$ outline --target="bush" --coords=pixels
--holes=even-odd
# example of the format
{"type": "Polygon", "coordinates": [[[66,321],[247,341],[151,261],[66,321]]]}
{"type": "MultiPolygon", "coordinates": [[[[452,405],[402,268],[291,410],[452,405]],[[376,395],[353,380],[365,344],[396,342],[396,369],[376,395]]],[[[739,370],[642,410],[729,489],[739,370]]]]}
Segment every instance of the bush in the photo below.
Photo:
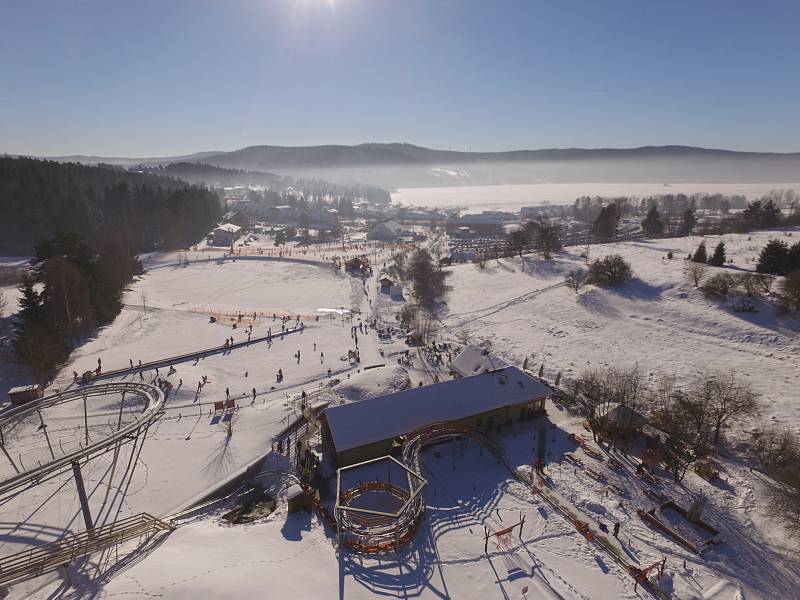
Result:
{"type": "Polygon", "coordinates": [[[589,268],[589,282],[593,284],[617,286],[625,283],[631,279],[633,275],[631,267],[621,256],[615,254],[593,261],[589,268]]]}
{"type": "Polygon", "coordinates": [[[708,279],[703,286],[703,291],[708,298],[725,299],[737,285],[736,277],[728,273],[719,273],[708,279]]]}
{"type": "Polygon", "coordinates": [[[795,310],[800,311],[800,271],[793,271],[786,276],[781,284],[780,289],[782,297],[782,301],[786,308],[790,310],[795,310]]]}

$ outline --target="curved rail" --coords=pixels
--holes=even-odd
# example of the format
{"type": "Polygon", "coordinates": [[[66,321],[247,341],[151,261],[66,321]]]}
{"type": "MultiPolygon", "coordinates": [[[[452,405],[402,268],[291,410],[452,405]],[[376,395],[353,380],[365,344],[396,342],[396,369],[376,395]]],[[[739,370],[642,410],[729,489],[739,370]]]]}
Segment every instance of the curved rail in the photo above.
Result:
{"type": "Polygon", "coordinates": [[[159,388],[147,384],[128,382],[115,382],[71,390],[47,396],[10,410],[0,416],[0,430],[6,425],[46,408],[67,402],[95,396],[106,396],[110,394],[132,394],[147,402],[140,417],[127,424],[122,425],[107,437],[72,452],[67,453],[35,468],[17,474],[0,482],[0,497],[20,487],[35,482],[48,475],[69,467],[72,462],[92,457],[105,451],[119,441],[129,437],[159,418],[163,414],[164,394],[159,388]]]}
{"type": "MultiPolygon", "coordinates": [[[[345,505],[349,505],[361,496],[376,492],[387,494],[393,496],[405,504],[405,508],[397,515],[370,515],[341,510],[338,519],[338,526],[341,532],[345,534],[343,541],[349,548],[362,553],[378,553],[395,551],[399,546],[412,541],[424,513],[424,499],[420,493],[412,498],[407,491],[389,483],[375,481],[362,484],[343,492],[339,502],[345,505]]],[[[469,426],[445,422],[425,426],[416,430],[408,435],[402,449],[403,462],[417,473],[421,473],[420,466],[420,453],[426,446],[463,437],[470,438],[485,447],[500,461],[505,462],[503,445],[488,435],[469,426]]]]}

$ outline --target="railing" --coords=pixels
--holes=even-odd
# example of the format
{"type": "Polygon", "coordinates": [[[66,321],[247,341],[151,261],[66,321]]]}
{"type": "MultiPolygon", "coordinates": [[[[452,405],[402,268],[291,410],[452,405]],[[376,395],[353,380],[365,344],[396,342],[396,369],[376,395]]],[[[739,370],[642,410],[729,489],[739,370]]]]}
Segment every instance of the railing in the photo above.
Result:
{"type": "Polygon", "coordinates": [[[92,530],[66,536],[56,541],[4,557],[0,559],[0,585],[6,585],[18,581],[38,576],[48,571],[69,563],[81,557],[122,543],[132,539],[160,531],[169,531],[173,529],[171,525],[146,513],[141,513],[96,528],[92,530]]]}
{"type": "Polygon", "coordinates": [[[51,395],[12,409],[3,414],[0,420],[0,429],[15,420],[24,418],[29,414],[60,403],[96,396],[106,396],[110,394],[133,394],[144,400],[146,404],[140,416],[127,424],[123,424],[106,438],[58,457],[53,460],[0,481],[0,497],[32,482],[36,482],[48,474],[68,468],[73,461],[83,460],[104,452],[109,447],[123,439],[128,438],[160,417],[164,401],[164,394],[159,388],[145,384],[129,382],[117,382],[75,389],[51,395]]]}

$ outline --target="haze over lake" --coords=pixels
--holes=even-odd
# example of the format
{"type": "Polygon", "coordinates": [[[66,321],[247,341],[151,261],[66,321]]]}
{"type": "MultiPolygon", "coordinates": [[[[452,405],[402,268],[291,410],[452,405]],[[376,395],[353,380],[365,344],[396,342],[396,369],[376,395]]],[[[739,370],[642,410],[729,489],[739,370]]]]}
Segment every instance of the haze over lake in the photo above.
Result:
{"type": "Polygon", "coordinates": [[[618,196],[641,197],[659,194],[672,194],[719,193],[731,195],[743,195],[751,200],[759,197],[774,189],[800,189],[800,182],[787,183],[679,183],[666,185],[662,183],[554,183],[519,185],[469,186],[423,188],[402,188],[391,194],[393,202],[413,206],[437,208],[458,207],[468,211],[499,210],[518,211],[520,207],[547,204],[571,204],[577,198],[583,196],[596,196],[613,197],[618,196]]]}

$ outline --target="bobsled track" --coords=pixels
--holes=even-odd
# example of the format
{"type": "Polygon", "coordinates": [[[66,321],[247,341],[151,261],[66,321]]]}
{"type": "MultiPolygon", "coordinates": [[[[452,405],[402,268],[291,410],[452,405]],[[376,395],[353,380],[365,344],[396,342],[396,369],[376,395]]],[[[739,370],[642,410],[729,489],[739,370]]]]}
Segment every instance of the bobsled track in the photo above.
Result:
{"type": "Polygon", "coordinates": [[[424,501],[421,490],[427,482],[421,477],[420,454],[425,447],[447,441],[466,437],[482,445],[499,460],[503,460],[504,449],[501,443],[486,434],[468,426],[451,423],[435,423],[416,430],[407,437],[402,449],[403,461],[408,469],[422,481],[422,485],[414,489],[411,474],[407,475],[409,491],[387,482],[367,482],[342,492],[337,504],[337,525],[341,542],[353,550],[364,553],[392,552],[413,539],[424,513],[424,501]],[[354,508],[353,504],[359,499],[370,494],[384,494],[395,498],[403,505],[396,514],[354,508]]]}
{"type": "MultiPolygon", "coordinates": [[[[88,386],[50,395],[11,409],[0,415],[0,439],[4,440],[0,447],[17,474],[0,482],[0,501],[19,493],[32,486],[47,480],[92,458],[105,452],[117,444],[136,439],[137,435],[163,414],[164,394],[159,388],[146,384],[130,382],[116,382],[88,386]],[[108,398],[115,395],[121,396],[116,429],[112,429],[109,435],[98,440],[88,440],[86,444],[79,443],[79,449],[59,454],[51,445],[42,411],[58,405],[77,401],[82,403],[85,411],[93,399],[108,398]],[[20,469],[13,460],[6,447],[7,434],[23,421],[31,417],[38,418],[42,424],[39,429],[47,439],[52,460],[29,469],[20,469]],[[127,397],[134,396],[142,402],[144,409],[132,420],[124,423],[122,417],[127,397]]],[[[126,412],[126,417],[130,417],[130,412],[126,412]]]]}

